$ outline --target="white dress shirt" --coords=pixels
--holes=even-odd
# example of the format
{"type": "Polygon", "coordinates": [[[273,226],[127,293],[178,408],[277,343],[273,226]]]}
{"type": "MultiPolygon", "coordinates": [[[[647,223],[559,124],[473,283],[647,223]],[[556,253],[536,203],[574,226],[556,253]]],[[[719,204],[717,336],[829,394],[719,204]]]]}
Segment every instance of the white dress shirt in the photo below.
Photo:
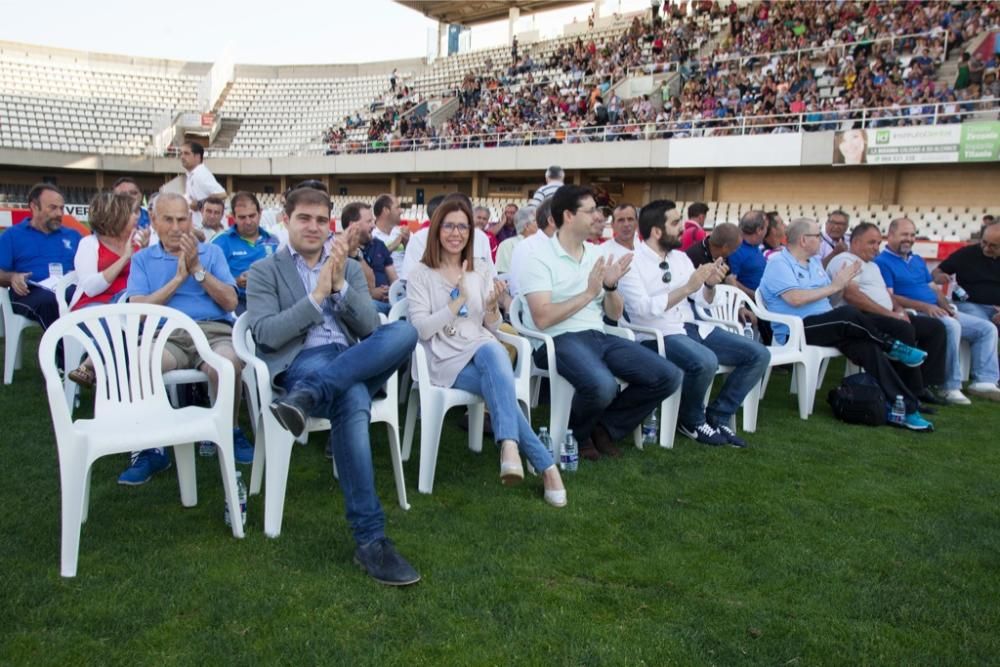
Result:
{"type": "MultiPolygon", "coordinates": [[[[669,283],[662,282],[665,270],[659,266],[665,260],[644,242],[636,245],[629,271],[619,280],[619,287],[630,322],[638,325],[657,329],[665,336],[685,334],[684,324],[695,321],[694,312],[686,297],[667,311],[668,294],[672,291],[684,287],[696,269],[686,254],[678,250],[671,250],[665,257],[672,278],[669,283]]],[[[705,338],[714,328],[712,324],[699,323],[699,333],[705,338]]],[[[703,289],[699,289],[692,297],[700,304],[707,305],[703,289]]],[[[637,340],[651,339],[649,335],[637,333],[637,340]]]]}
{"type": "MultiPolygon", "coordinates": [[[[188,202],[201,202],[214,195],[224,195],[226,191],[202,162],[186,174],[185,193],[188,202]]],[[[193,211],[192,216],[192,222],[197,229],[202,229],[202,217],[200,211],[193,211]]]]}

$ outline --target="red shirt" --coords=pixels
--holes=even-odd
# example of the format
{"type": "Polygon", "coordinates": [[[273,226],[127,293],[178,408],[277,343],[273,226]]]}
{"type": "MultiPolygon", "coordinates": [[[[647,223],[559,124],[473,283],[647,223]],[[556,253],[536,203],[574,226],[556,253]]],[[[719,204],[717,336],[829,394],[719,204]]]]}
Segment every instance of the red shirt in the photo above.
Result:
{"type": "Polygon", "coordinates": [[[680,251],[685,251],[690,247],[707,237],[707,234],[698,223],[692,220],[687,220],[684,224],[684,229],[681,238],[681,244],[680,251]]]}
{"type": "MultiPolygon", "coordinates": [[[[89,304],[94,303],[108,304],[122,292],[126,289],[130,270],[130,261],[105,291],[95,296],[89,296],[81,290],[81,296],[73,306],[72,310],[77,310],[89,304]]],[[[120,256],[99,242],[98,247],[98,270],[103,271],[119,260],[120,256]]]]}

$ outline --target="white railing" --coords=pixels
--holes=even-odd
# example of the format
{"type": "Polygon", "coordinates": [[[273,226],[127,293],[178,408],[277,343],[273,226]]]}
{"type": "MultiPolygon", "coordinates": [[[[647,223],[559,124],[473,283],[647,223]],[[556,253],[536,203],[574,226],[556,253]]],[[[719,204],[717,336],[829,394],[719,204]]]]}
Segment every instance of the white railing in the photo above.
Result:
{"type": "Polygon", "coordinates": [[[331,146],[327,154],[356,154],[408,152],[418,150],[443,150],[642,140],[715,136],[737,136],[783,132],[806,132],[849,129],[853,127],[870,128],[909,125],[931,125],[960,122],[974,116],[996,118],[1000,111],[1000,98],[985,98],[980,100],[961,102],[944,102],[893,107],[877,107],[848,110],[829,110],[718,119],[686,119],[655,122],[476,134],[413,139],[395,139],[387,143],[383,141],[353,141],[331,146]]]}

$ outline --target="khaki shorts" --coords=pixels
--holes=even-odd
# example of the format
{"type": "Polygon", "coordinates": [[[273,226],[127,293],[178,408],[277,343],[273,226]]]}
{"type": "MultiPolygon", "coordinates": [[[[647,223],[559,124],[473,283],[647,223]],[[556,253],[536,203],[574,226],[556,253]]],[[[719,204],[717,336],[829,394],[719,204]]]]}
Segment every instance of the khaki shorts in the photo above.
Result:
{"type": "MultiPolygon", "coordinates": [[[[177,332],[170,336],[165,346],[165,352],[173,357],[176,362],[176,369],[197,369],[203,362],[190,335],[185,332],[177,332]]],[[[217,351],[222,347],[232,348],[232,326],[227,323],[215,321],[200,321],[196,323],[206,336],[212,350],[217,351]]]]}

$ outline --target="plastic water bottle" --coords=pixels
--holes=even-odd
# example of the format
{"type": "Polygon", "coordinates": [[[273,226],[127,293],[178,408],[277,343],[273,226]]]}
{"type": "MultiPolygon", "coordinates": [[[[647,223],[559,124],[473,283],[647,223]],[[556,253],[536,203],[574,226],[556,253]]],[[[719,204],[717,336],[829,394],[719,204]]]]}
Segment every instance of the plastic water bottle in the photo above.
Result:
{"type": "Polygon", "coordinates": [[[642,441],[644,445],[656,444],[658,433],[658,428],[657,411],[654,409],[646,418],[642,424],[642,441]]]}
{"type": "Polygon", "coordinates": [[[956,283],[951,293],[952,301],[955,302],[964,302],[968,300],[969,296],[966,290],[956,283]]]}
{"type": "Polygon", "coordinates": [[[755,335],[752,323],[748,321],[744,323],[743,334],[744,336],[751,340],[755,340],[755,335]]]}
{"type": "Polygon", "coordinates": [[[541,427],[538,434],[539,439],[543,446],[551,453],[553,453],[553,449],[551,437],[548,431],[548,427],[541,427]]]}
{"type": "Polygon", "coordinates": [[[565,436],[561,458],[561,466],[564,471],[571,472],[575,472],[578,468],[578,447],[577,442],[573,434],[572,430],[568,430],[565,436]]]}
{"type": "MultiPolygon", "coordinates": [[[[247,489],[243,481],[241,471],[236,471],[236,478],[238,495],[238,499],[240,507],[242,525],[245,526],[247,519],[247,489]]],[[[228,503],[226,503],[224,510],[224,521],[227,526],[231,525],[228,503]]]]}
{"type": "Polygon", "coordinates": [[[199,457],[211,457],[215,456],[216,452],[214,443],[210,441],[201,441],[197,443],[199,457]]]}
{"type": "Polygon", "coordinates": [[[900,425],[904,423],[906,411],[904,399],[903,399],[902,395],[897,395],[893,404],[890,415],[890,422],[894,424],[900,425]]]}

